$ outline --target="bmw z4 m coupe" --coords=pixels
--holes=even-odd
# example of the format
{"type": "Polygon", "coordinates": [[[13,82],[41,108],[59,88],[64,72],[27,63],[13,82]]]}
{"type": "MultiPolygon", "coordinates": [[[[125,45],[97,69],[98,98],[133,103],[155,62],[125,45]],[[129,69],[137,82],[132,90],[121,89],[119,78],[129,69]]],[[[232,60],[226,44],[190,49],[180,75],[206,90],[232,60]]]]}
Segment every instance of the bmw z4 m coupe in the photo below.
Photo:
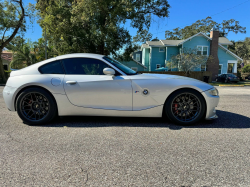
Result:
{"type": "Polygon", "coordinates": [[[217,118],[215,107],[219,104],[219,95],[217,89],[210,85],[195,79],[179,76],[163,74],[139,74],[117,61],[106,56],[94,54],[69,54],[43,61],[17,71],[12,71],[3,91],[3,96],[7,106],[10,111],[16,111],[25,124],[38,125],[47,123],[57,116],[103,116],[138,117],[160,117],[165,116],[175,123],[182,125],[190,125],[195,123],[204,118],[208,120],[217,118]]]}

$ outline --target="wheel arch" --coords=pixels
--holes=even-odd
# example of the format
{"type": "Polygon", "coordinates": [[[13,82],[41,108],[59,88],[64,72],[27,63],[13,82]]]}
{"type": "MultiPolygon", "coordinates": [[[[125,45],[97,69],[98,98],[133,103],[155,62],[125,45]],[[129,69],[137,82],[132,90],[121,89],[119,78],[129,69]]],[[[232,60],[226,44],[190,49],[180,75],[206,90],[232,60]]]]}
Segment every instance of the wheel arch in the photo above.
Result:
{"type": "Polygon", "coordinates": [[[206,104],[205,109],[205,115],[207,112],[207,102],[205,98],[201,93],[199,93],[201,92],[196,89],[187,87],[182,87],[184,88],[179,88],[175,90],[170,94],[169,94],[164,103],[162,112],[162,116],[165,116],[165,105],[169,99],[171,95],[172,95],[178,91],[183,90],[192,90],[199,94],[204,100],[205,102],[205,106],[206,104]]]}
{"type": "Polygon", "coordinates": [[[16,104],[18,96],[23,92],[21,91],[23,91],[30,88],[37,88],[42,89],[50,94],[51,96],[54,100],[56,104],[57,112],[58,114],[58,106],[55,98],[53,94],[47,89],[41,86],[33,85],[29,85],[24,87],[20,90],[19,90],[15,97],[14,104],[15,112],[16,110],[16,104]]]}

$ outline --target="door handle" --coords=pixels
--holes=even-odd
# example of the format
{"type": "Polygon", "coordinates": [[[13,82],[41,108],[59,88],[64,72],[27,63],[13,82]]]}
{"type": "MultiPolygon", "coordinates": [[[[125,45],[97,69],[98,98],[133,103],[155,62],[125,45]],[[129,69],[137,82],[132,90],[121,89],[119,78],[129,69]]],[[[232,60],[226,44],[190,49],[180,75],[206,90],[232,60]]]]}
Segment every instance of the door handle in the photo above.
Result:
{"type": "Polygon", "coordinates": [[[66,84],[76,84],[78,82],[76,81],[66,81],[66,84]]]}

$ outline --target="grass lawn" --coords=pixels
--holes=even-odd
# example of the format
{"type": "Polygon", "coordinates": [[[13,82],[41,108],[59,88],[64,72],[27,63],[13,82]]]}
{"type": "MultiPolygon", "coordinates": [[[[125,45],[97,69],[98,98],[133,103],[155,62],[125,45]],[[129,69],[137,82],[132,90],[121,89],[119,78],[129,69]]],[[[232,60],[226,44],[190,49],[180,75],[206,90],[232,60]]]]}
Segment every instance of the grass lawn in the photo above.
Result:
{"type": "Polygon", "coordinates": [[[223,83],[219,82],[209,83],[210,85],[217,86],[250,86],[250,80],[245,80],[247,81],[241,81],[237,83],[223,83]]]}

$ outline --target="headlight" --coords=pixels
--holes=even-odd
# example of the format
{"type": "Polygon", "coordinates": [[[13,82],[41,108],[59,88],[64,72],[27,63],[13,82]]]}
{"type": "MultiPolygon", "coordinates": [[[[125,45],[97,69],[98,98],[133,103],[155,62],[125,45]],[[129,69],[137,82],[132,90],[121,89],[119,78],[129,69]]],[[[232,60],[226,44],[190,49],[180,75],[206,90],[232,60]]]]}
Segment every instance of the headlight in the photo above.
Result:
{"type": "Polygon", "coordinates": [[[214,87],[215,88],[213,88],[207,91],[211,94],[211,95],[216,96],[220,95],[219,94],[218,90],[214,87]]]}

